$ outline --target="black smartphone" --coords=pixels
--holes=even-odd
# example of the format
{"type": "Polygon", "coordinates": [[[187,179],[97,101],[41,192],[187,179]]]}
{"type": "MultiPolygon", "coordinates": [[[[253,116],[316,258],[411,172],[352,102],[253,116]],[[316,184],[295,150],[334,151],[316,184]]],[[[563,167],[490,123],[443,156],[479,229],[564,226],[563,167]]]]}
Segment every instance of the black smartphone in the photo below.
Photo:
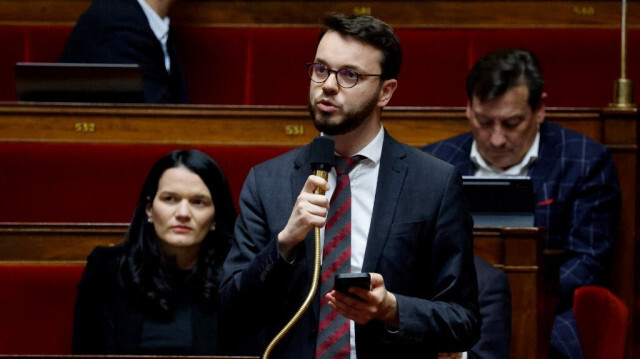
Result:
{"type": "Polygon", "coordinates": [[[356,295],[349,292],[348,289],[350,287],[359,287],[370,291],[370,273],[343,273],[335,275],[334,284],[334,289],[341,292],[349,295],[356,298],[362,299],[356,295]]]}

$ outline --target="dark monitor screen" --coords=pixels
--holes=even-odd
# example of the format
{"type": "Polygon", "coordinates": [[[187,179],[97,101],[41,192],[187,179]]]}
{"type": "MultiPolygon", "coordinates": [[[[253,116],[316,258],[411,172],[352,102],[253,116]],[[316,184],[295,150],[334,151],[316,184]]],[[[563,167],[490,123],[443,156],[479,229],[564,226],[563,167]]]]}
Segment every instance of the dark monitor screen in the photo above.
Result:
{"type": "Polygon", "coordinates": [[[17,63],[15,66],[16,88],[19,101],[58,102],[85,102],[108,103],[140,103],[144,102],[141,71],[139,66],[135,64],[91,64],[69,63],[17,63]]]}
{"type": "Polygon", "coordinates": [[[529,177],[485,177],[463,176],[463,190],[469,202],[475,226],[508,227],[530,227],[534,225],[535,200],[532,181],[529,177]]]}

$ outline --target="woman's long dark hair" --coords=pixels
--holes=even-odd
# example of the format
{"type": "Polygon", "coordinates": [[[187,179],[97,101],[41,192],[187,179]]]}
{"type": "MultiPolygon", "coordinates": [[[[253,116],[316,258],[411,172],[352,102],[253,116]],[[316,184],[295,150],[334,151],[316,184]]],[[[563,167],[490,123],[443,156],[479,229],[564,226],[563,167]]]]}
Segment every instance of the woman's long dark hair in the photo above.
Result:
{"type": "Polygon", "coordinates": [[[124,243],[124,255],[121,261],[121,277],[124,290],[133,300],[154,315],[163,315],[173,310],[176,292],[175,268],[164,260],[158,245],[158,240],[153,224],[148,222],[146,211],[148,205],[156,196],[160,179],[166,170],[177,167],[184,167],[199,176],[210,191],[215,209],[215,230],[209,231],[201,244],[198,261],[189,279],[194,281],[191,287],[202,302],[208,303],[207,307],[214,307],[221,278],[222,265],[230,247],[236,214],[230,190],[225,176],[218,164],[209,155],[197,150],[176,150],[158,160],[150,171],[144,184],[124,243]]]}

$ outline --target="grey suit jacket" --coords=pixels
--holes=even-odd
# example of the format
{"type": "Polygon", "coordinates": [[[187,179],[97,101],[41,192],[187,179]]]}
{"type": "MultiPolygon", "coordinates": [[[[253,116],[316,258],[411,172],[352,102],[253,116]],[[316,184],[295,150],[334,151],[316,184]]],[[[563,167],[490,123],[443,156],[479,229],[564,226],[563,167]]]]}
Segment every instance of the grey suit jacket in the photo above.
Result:
{"type": "MultiPolygon", "coordinates": [[[[387,330],[382,322],[375,320],[365,325],[356,325],[356,349],[359,358],[383,357],[422,358],[435,358],[437,352],[465,351],[478,340],[480,321],[477,300],[477,283],[473,260],[472,221],[462,194],[461,177],[454,167],[414,148],[400,143],[385,134],[373,213],[362,271],[382,273],[387,289],[396,295],[400,321],[397,333],[387,330]]],[[[285,227],[295,201],[312,169],[308,144],[255,167],[250,171],[240,197],[241,213],[236,224],[236,240],[225,263],[220,298],[223,328],[230,337],[220,343],[231,354],[261,354],[267,344],[292,316],[302,302],[310,287],[313,261],[313,230],[297,248],[297,258],[293,264],[287,263],[277,253],[277,234],[285,227]]],[[[293,328],[275,348],[273,357],[314,358],[319,300],[317,293],[315,301],[293,328]]]]}

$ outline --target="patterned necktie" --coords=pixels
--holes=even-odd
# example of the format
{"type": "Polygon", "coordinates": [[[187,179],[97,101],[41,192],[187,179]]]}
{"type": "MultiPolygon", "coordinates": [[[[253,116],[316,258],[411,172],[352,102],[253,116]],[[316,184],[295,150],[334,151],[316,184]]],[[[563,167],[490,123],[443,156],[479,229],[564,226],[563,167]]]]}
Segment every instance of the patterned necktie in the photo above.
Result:
{"type": "Polygon", "coordinates": [[[353,157],[336,157],[335,165],[337,176],[335,189],[330,202],[330,208],[325,228],[320,293],[320,312],[318,334],[316,350],[316,358],[347,358],[350,352],[349,339],[349,321],[331,308],[324,297],[333,287],[334,278],[336,274],[350,272],[351,246],[351,194],[349,173],[363,157],[358,155],[353,157]]]}

